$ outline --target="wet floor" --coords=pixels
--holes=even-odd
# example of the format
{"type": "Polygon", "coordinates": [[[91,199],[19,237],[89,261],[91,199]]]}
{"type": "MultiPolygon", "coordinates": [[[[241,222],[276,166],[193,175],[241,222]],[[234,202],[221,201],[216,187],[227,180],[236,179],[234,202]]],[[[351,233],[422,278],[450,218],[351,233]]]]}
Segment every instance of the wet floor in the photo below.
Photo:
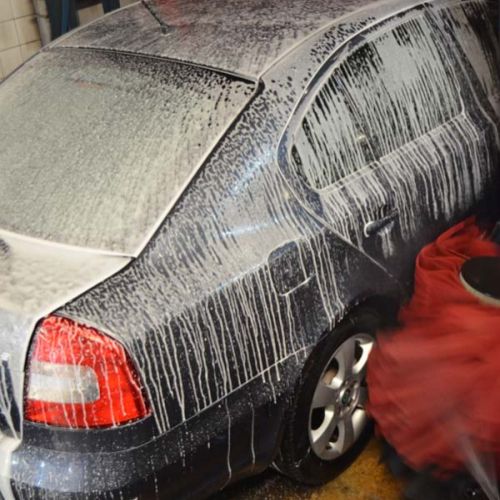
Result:
{"type": "Polygon", "coordinates": [[[330,483],[320,488],[310,488],[299,486],[273,471],[268,471],[257,477],[245,480],[233,486],[224,492],[213,497],[212,500],[346,500],[400,500],[402,496],[402,483],[393,477],[384,464],[380,463],[380,450],[378,441],[373,440],[354,464],[340,476],[330,483]]]}

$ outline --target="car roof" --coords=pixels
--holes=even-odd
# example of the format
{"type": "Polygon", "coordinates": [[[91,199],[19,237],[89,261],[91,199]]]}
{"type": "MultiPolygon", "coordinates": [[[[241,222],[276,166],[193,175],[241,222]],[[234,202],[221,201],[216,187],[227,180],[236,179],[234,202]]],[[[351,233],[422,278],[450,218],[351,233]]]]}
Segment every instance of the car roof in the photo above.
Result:
{"type": "Polygon", "coordinates": [[[125,51],[185,61],[256,79],[278,59],[309,36],[324,28],[339,18],[369,4],[369,0],[144,0],[106,16],[66,37],[55,45],[125,51]]]}

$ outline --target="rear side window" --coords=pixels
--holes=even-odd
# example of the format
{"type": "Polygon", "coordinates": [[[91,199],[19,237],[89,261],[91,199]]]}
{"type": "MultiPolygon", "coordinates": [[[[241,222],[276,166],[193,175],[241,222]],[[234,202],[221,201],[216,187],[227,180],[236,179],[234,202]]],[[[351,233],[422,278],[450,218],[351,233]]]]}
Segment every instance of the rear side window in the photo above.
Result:
{"type": "Polygon", "coordinates": [[[321,189],[354,172],[370,162],[371,154],[361,124],[355,121],[356,113],[353,102],[349,102],[348,95],[340,85],[338,79],[335,74],[324,86],[307,113],[296,135],[292,151],[292,164],[298,175],[302,177],[312,187],[321,189]]]}
{"type": "Polygon", "coordinates": [[[333,72],[312,103],[295,135],[291,153],[291,162],[295,170],[311,187],[320,190],[361,169],[370,163],[433,130],[461,113],[462,105],[459,89],[459,82],[452,66],[447,60],[449,52],[431,24],[423,17],[402,24],[366,43],[346,58],[333,72]]]}

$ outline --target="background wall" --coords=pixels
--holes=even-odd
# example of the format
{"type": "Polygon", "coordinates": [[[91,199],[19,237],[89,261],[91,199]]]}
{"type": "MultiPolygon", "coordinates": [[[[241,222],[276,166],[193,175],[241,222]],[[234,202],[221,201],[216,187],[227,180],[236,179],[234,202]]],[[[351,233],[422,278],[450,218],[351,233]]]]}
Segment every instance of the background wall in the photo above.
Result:
{"type": "MultiPolygon", "coordinates": [[[[0,0],[0,81],[40,49],[41,45],[48,43],[51,39],[51,33],[46,4],[46,0],[0,0]]],[[[103,15],[102,4],[97,0],[86,0],[77,2],[79,23],[83,25],[103,15]]],[[[130,5],[138,0],[120,0],[121,6],[130,5]]]]}
{"type": "Polygon", "coordinates": [[[37,52],[41,46],[39,30],[32,0],[0,0],[0,81],[23,62],[37,52]]]}

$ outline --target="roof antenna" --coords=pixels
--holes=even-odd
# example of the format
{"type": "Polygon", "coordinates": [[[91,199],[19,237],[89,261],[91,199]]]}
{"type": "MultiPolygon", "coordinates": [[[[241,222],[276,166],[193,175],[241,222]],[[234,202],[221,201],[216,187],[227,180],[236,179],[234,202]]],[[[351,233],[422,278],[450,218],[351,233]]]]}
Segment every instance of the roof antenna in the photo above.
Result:
{"type": "Polygon", "coordinates": [[[169,29],[169,26],[163,21],[154,8],[147,0],[142,0],[141,2],[143,5],[145,7],[158,23],[160,26],[162,34],[167,34],[169,29]]]}

